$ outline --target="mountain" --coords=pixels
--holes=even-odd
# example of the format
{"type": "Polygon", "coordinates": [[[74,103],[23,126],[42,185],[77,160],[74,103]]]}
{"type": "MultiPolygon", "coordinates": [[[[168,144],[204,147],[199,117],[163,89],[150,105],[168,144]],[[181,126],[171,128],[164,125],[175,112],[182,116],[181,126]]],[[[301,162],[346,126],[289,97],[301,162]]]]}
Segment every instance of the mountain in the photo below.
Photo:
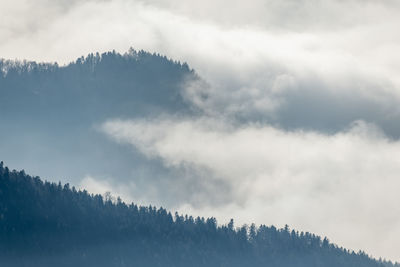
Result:
{"type": "Polygon", "coordinates": [[[69,181],[77,183],[87,175],[128,179],[127,174],[135,173],[138,168],[147,169],[155,177],[161,172],[166,175],[154,162],[150,163],[141,155],[130,149],[119,146],[109,139],[99,129],[99,125],[110,119],[123,119],[148,118],[162,114],[191,114],[193,111],[186,102],[183,92],[186,81],[197,78],[195,72],[185,63],[177,62],[160,55],[131,49],[126,54],[111,52],[90,54],[64,66],[53,63],[42,63],[23,61],[0,60],[0,158],[19,168],[24,168],[33,173],[39,173],[48,177],[69,177],[69,181]],[[67,168],[65,162],[76,167],[67,168]]]}
{"type": "Polygon", "coordinates": [[[175,62],[161,55],[131,49],[126,53],[122,55],[114,51],[101,54],[98,53],[79,58],[74,62],[62,67],[57,64],[20,61],[0,60],[0,85],[2,96],[0,100],[0,111],[5,115],[23,118],[34,118],[36,123],[58,123],[60,119],[65,119],[71,123],[83,123],[102,120],[109,117],[122,116],[134,117],[155,112],[175,112],[187,108],[180,92],[183,80],[195,74],[186,63],[175,62]]]}
{"type": "Polygon", "coordinates": [[[146,207],[123,203],[120,199],[114,199],[109,195],[92,195],[85,191],[79,191],[67,184],[44,182],[38,177],[31,177],[23,171],[11,171],[0,162],[0,265],[9,267],[83,266],[87,267],[158,266],[168,267],[177,266],[244,266],[248,267],[265,266],[284,267],[288,266],[349,267],[371,267],[400,266],[387,262],[374,260],[361,251],[357,253],[337,246],[326,239],[309,233],[297,232],[286,227],[279,230],[273,226],[249,226],[235,227],[233,221],[226,225],[218,225],[215,218],[195,218],[185,215],[173,214],[162,208],[146,207]]]}

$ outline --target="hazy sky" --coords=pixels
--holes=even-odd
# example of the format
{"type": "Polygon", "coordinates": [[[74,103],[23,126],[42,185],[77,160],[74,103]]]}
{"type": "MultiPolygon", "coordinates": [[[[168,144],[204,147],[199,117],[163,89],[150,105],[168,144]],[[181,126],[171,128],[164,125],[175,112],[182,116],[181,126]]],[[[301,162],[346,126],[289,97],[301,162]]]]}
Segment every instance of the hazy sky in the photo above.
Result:
{"type": "MultiPolygon", "coordinates": [[[[203,78],[203,82],[187,84],[183,93],[187,101],[204,113],[200,118],[161,115],[157,118],[136,120],[111,120],[103,122],[102,131],[118,143],[133,147],[150,160],[157,160],[181,178],[172,180],[169,189],[177,204],[173,208],[196,215],[217,216],[223,223],[233,216],[239,223],[254,222],[282,226],[287,223],[294,228],[328,236],[332,241],[356,250],[361,249],[373,255],[399,260],[400,234],[400,177],[400,52],[400,15],[400,2],[371,0],[255,0],[251,1],[227,0],[182,1],[174,0],[73,0],[0,0],[0,57],[67,63],[89,52],[113,50],[124,52],[130,47],[161,53],[177,60],[186,61],[203,78]],[[178,194],[189,186],[195,187],[194,194],[178,194]]],[[[153,184],[145,200],[136,198],[133,194],[135,183],[86,176],[80,184],[95,192],[113,191],[128,200],[156,202],[160,188],[153,184]]]]}

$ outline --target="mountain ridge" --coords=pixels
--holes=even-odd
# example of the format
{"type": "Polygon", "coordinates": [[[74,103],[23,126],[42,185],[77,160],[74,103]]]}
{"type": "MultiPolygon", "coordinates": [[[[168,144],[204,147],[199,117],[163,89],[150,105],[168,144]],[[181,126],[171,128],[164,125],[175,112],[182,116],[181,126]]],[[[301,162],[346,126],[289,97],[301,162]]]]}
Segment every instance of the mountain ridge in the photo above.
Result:
{"type": "Polygon", "coordinates": [[[3,134],[0,140],[0,158],[21,169],[26,169],[33,173],[39,173],[49,178],[66,176],[75,184],[89,173],[95,177],[102,175],[115,178],[126,177],[135,170],[148,164],[154,177],[154,171],[163,168],[149,161],[141,155],[116,144],[97,127],[109,119],[122,119],[147,118],[165,114],[171,115],[184,113],[190,115],[192,111],[182,94],[186,81],[198,78],[196,73],[187,65],[158,54],[131,49],[123,54],[112,51],[101,53],[92,53],[63,66],[53,63],[41,63],[25,61],[14,61],[0,60],[0,130],[3,134]],[[65,168],[65,162],[74,165],[75,169],[65,168]],[[25,150],[25,154],[15,154],[19,150],[25,150]]]}

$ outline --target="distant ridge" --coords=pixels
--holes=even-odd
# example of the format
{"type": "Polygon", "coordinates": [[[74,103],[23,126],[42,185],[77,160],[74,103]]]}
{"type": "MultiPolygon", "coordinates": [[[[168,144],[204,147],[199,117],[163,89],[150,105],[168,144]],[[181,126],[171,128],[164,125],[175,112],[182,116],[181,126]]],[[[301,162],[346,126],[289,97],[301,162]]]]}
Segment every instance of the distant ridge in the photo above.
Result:
{"type": "Polygon", "coordinates": [[[374,260],[361,251],[357,253],[339,247],[311,233],[299,233],[286,227],[282,229],[262,225],[258,227],[252,225],[235,228],[232,220],[228,225],[218,226],[215,218],[194,218],[190,216],[174,215],[162,208],[144,207],[133,204],[127,205],[119,199],[115,200],[108,196],[92,195],[85,191],[79,191],[67,184],[44,182],[38,177],[31,177],[23,171],[11,171],[0,162],[0,264],[7,267],[26,266],[38,267],[57,266],[96,266],[100,267],[139,266],[183,266],[308,266],[367,267],[400,266],[390,262],[374,260]]]}
{"type": "MultiPolygon", "coordinates": [[[[63,66],[53,63],[43,63],[24,61],[0,60],[0,130],[2,134],[0,140],[0,158],[16,166],[38,172],[50,178],[68,177],[70,182],[78,183],[78,179],[89,173],[93,175],[101,174],[110,177],[132,179],[126,175],[131,174],[136,169],[145,165],[147,161],[142,156],[116,144],[99,130],[99,126],[107,120],[118,119],[146,119],[162,115],[173,116],[177,114],[191,115],[195,112],[187,102],[183,91],[188,80],[198,79],[197,75],[188,65],[158,54],[131,49],[123,54],[112,51],[101,53],[92,53],[63,66]],[[23,150],[27,153],[15,153],[23,150]],[[71,164],[75,168],[67,168],[71,164]]],[[[153,163],[149,169],[156,170],[153,163]]],[[[154,177],[159,176],[152,173],[154,177]]]]}
{"type": "Polygon", "coordinates": [[[15,113],[25,116],[44,115],[49,119],[49,111],[58,116],[69,118],[78,113],[81,123],[90,120],[97,120],[114,116],[136,116],[146,114],[154,109],[172,112],[187,108],[180,91],[185,79],[195,78],[196,74],[187,64],[172,60],[159,54],[137,51],[132,48],[126,53],[121,54],[114,51],[102,53],[92,53],[64,66],[60,66],[56,63],[40,63],[32,61],[19,61],[0,59],[0,89],[2,97],[0,99],[0,111],[4,114],[15,116],[15,113]]]}

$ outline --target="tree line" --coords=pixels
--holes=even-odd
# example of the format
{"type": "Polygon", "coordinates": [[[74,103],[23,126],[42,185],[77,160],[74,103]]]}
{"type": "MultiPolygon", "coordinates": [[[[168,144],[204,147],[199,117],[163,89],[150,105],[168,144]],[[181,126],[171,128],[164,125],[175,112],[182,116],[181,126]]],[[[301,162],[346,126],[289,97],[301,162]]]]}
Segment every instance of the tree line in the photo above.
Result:
{"type": "Polygon", "coordinates": [[[400,266],[391,262],[373,259],[363,252],[354,252],[333,244],[326,238],[322,238],[311,233],[291,230],[287,225],[281,229],[271,226],[253,224],[236,227],[233,220],[226,224],[218,224],[215,218],[194,217],[177,213],[173,214],[165,209],[152,206],[139,206],[133,203],[127,205],[119,197],[115,200],[107,196],[89,194],[86,190],[78,190],[69,184],[53,183],[29,176],[23,171],[11,171],[0,162],[0,262],[4,266],[112,266],[164,266],[273,266],[284,267],[289,266],[308,267],[312,266],[369,267],[400,266]]]}

